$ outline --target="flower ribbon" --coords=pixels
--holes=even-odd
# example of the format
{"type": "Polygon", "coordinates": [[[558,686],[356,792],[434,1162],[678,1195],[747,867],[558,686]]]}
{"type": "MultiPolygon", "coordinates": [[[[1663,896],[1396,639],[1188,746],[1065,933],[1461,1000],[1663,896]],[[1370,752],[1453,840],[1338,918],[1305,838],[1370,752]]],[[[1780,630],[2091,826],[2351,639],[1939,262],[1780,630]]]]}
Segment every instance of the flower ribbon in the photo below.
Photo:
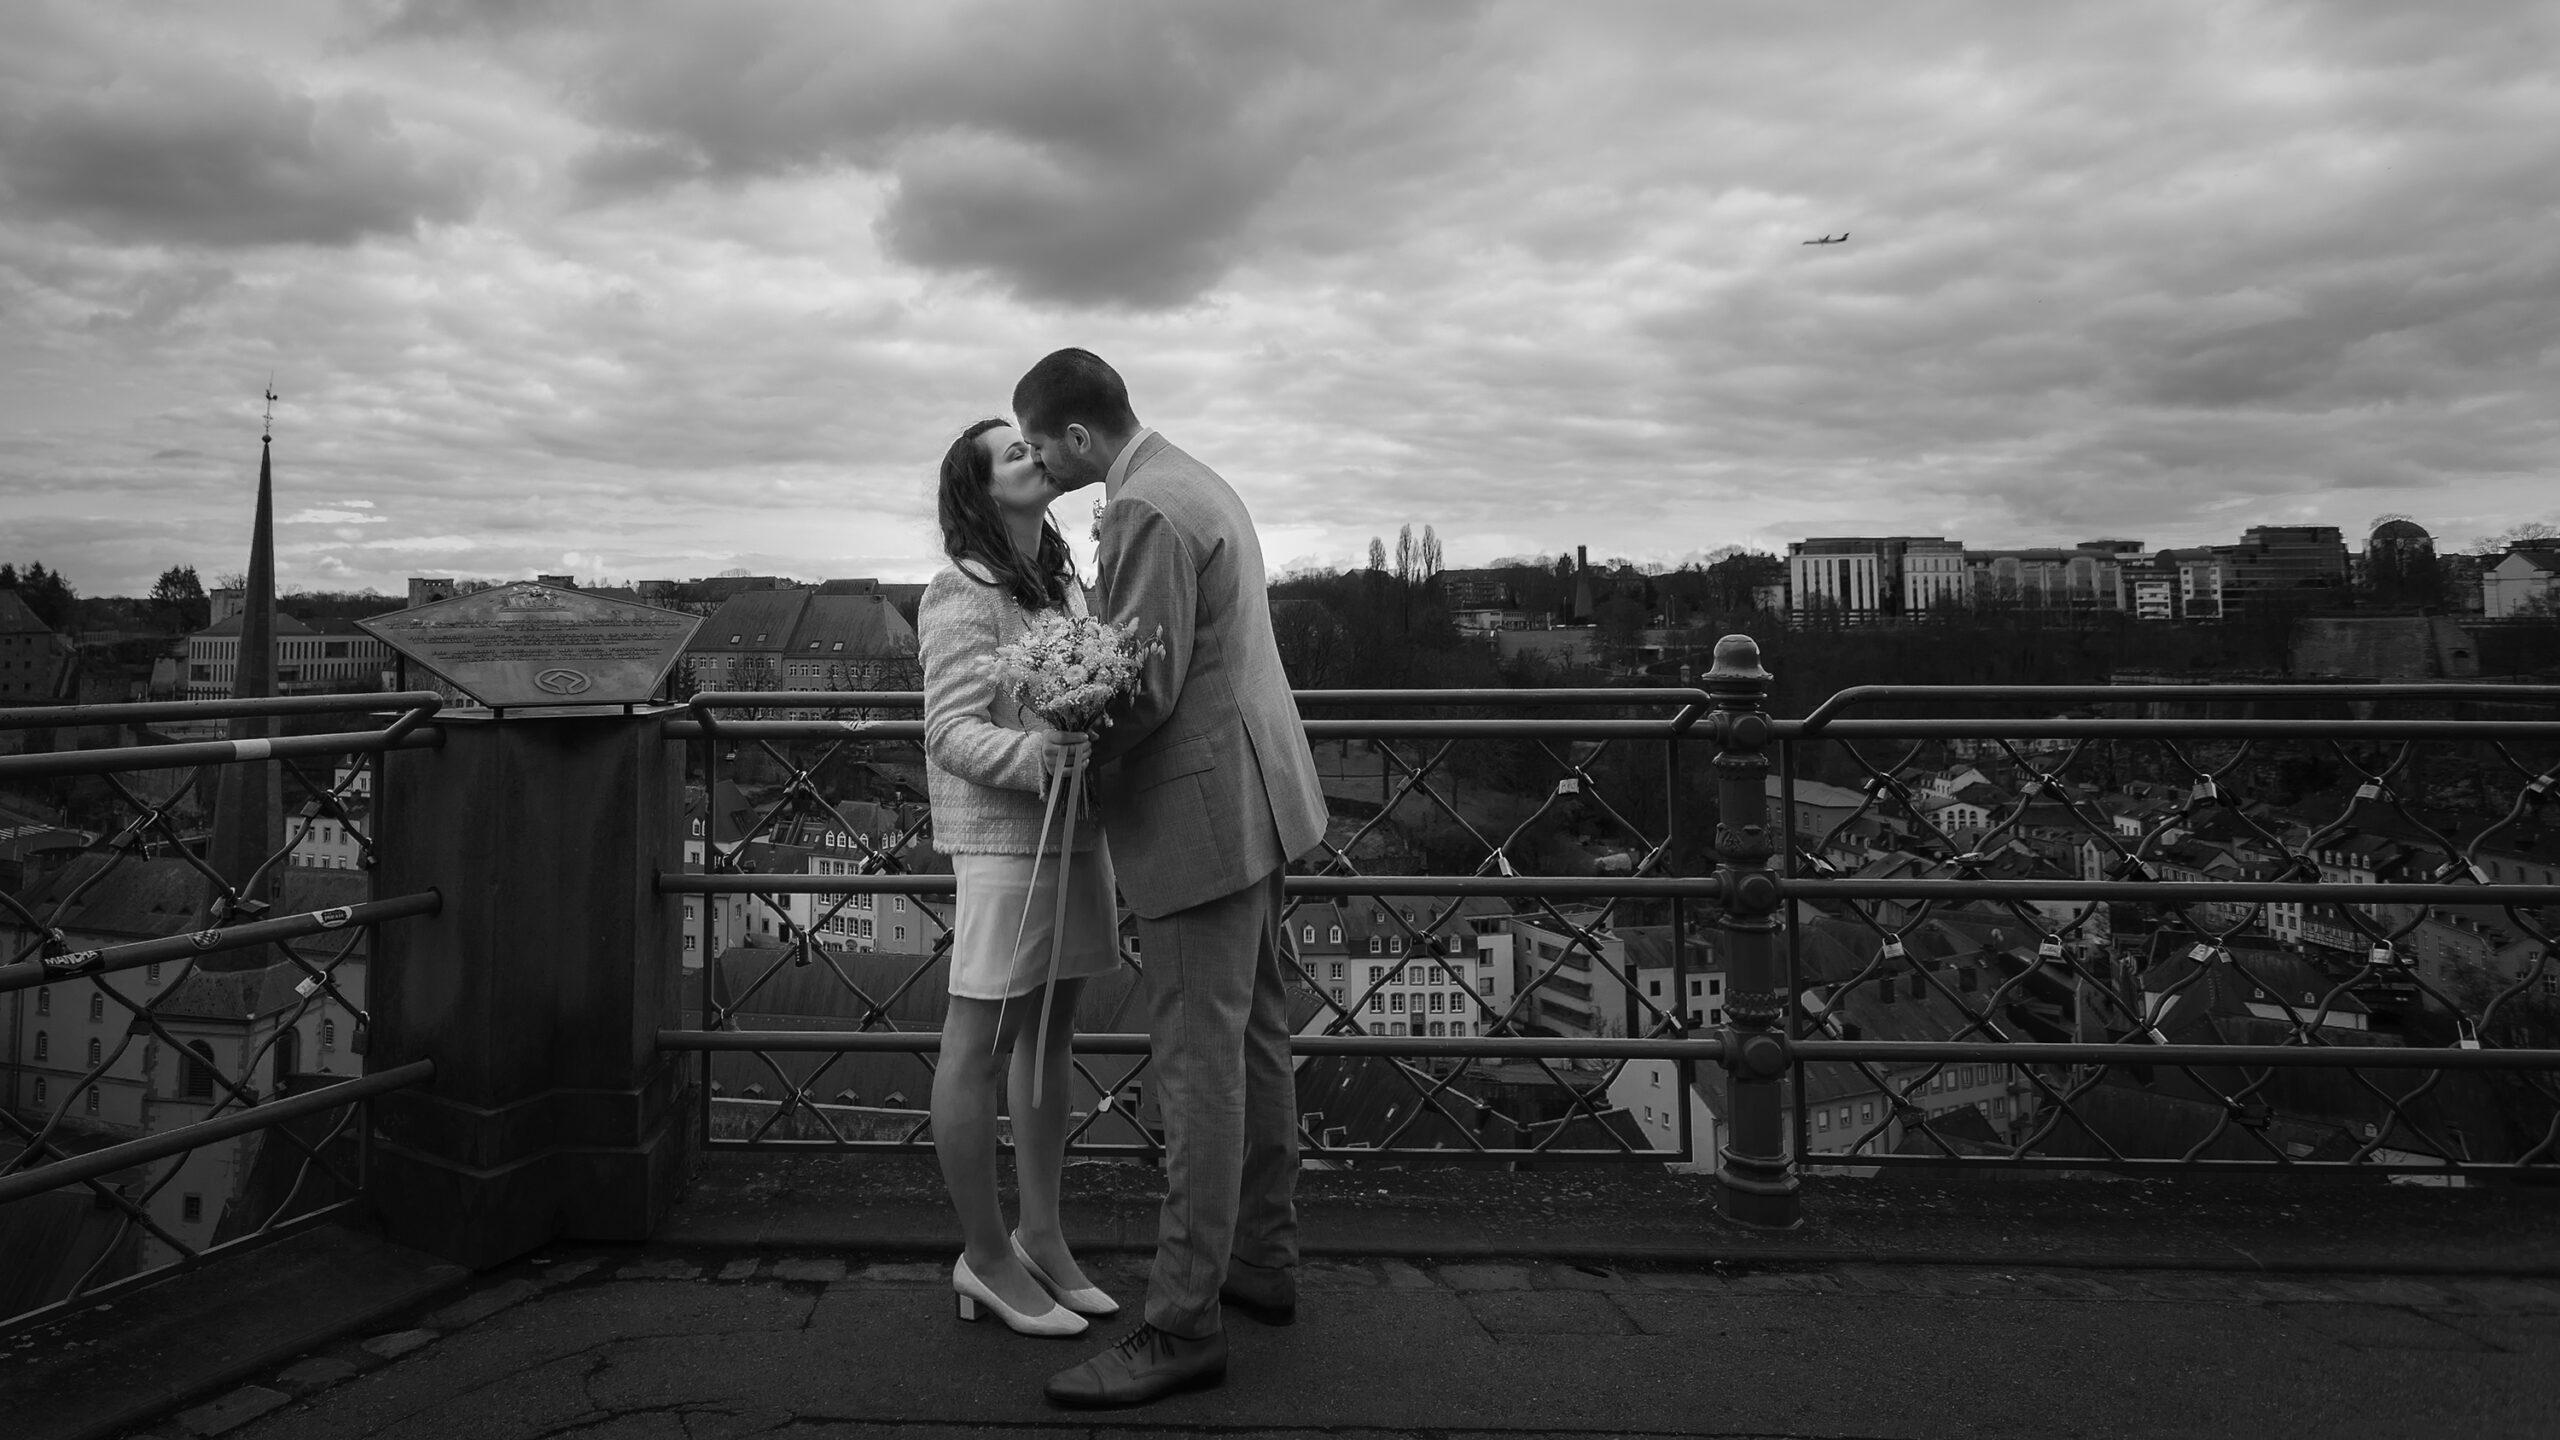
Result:
{"type": "MultiPolygon", "coordinates": [[[[1072,751],[1065,766],[1044,778],[1044,817],[1033,855],[1033,883],[1026,888],[1025,900],[1010,953],[1008,991],[1012,989],[1011,974],[1019,965],[1023,941],[1036,896],[1036,882],[1054,818],[1059,830],[1058,873],[1047,973],[1035,1047],[1035,1065],[1031,1103],[1036,1109],[1042,1102],[1045,1079],[1045,1056],[1057,976],[1065,943],[1075,815],[1084,793],[1085,750],[1072,751]]],[[[1000,999],[999,1015],[990,1055],[1002,1044],[1004,1011],[1011,994],[1000,999]]]]}

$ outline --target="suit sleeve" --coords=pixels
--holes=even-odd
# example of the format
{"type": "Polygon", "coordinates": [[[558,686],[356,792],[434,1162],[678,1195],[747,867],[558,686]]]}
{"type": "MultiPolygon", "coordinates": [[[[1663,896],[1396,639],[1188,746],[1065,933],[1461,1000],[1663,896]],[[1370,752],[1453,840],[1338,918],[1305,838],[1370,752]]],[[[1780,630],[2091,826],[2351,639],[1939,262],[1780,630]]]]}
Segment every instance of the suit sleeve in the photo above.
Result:
{"type": "Polygon", "coordinates": [[[1160,639],[1164,648],[1145,663],[1140,692],[1112,712],[1113,723],[1096,738],[1094,760],[1114,760],[1139,746],[1165,722],[1180,701],[1195,642],[1199,602],[1199,568],[1188,544],[1159,509],[1141,500],[1125,499],[1114,504],[1104,526],[1097,569],[1109,619],[1116,624],[1135,623],[1138,637],[1160,639]]]}
{"type": "Polygon", "coordinates": [[[933,583],[920,604],[918,626],[925,690],[925,748],[931,761],[949,774],[982,786],[1040,792],[1044,786],[1041,735],[995,724],[992,711],[1002,685],[995,653],[998,643],[995,608],[982,596],[969,593],[966,579],[947,579],[933,583]]]}

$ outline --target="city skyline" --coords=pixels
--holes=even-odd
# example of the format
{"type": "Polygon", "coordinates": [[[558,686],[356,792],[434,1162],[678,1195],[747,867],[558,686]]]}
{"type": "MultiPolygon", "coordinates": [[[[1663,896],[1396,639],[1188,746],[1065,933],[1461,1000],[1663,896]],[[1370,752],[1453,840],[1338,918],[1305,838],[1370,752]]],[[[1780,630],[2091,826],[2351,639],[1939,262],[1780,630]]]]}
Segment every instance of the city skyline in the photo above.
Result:
{"type": "Polygon", "coordinates": [[[2555,27],[2540,8],[2482,6],[2459,26],[2418,15],[2262,6],[2128,14],[2097,6],[1822,16],[1677,7],[742,7],[704,14],[308,1],[213,14],[123,6],[30,8],[0,23],[0,304],[1,560],[61,567],[85,594],[141,593],[173,563],[213,578],[245,563],[261,391],[275,377],[280,584],[396,592],[407,575],[677,578],[729,571],[920,580],[936,565],[929,488],[942,445],[1048,347],[1087,343],[1127,372],[1142,416],[1227,473],[1256,509],[1271,566],[1360,564],[1369,536],[1434,525],[1456,569],[1543,550],[1656,561],[1826,534],[1939,534],[1985,548],[2134,536],[2157,548],[2227,543],[2250,525],[2332,524],[2356,541],[2376,514],[2407,512],[2452,548],[2523,521],[2554,521],[2560,434],[2544,414],[2560,344],[2557,99],[2537,78],[2555,27]]]}

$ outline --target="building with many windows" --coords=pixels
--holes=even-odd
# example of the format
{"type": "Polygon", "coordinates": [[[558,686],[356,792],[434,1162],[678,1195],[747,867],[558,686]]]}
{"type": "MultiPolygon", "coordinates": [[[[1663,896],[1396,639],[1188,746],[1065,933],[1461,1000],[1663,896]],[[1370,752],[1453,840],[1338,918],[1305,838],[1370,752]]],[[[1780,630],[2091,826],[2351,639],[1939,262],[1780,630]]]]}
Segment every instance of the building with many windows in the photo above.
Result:
{"type": "Polygon", "coordinates": [[[1902,612],[1908,615],[1924,615],[1934,609],[1970,605],[1972,598],[1972,581],[1963,545],[1958,542],[1931,537],[1908,540],[1902,555],[1901,578],[1902,612]]]}
{"type": "MultiPolygon", "coordinates": [[[[364,632],[353,621],[327,620],[309,624],[281,612],[274,617],[274,693],[284,695],[379,690],[394,655],[384,642],[364,632]]],[[[187,638],[187,698],[191,700],[226,699],[234,694],[242,616],[235,611],[187,638]]]]}
{"type": "Polygon", "coordinates": [[[1303,900],[1283,920],[1300,965],[1330,1005],[1319,1005],[1303,1028],[1321,1034],[1347,1013],[1367,1034],[1478,1037],[1511,1012],[1515,986],[1511,936],[1503,927],[1503,908],[1495,901],[1419,896],[1303,900]]]}
{"type": "Polygon", "coordinates": [[[1943,581],[1943,563],[1950,550],[1961,555],[1961,546],[1940,537],[1818,537],[1789,543],[1788,576],[1791,613],[1798,621],[1826,615],[1857,624],[1907,613],[1905,564],[1915,546],[1930,565],[1925,591],[1935,597],[1943,581]]]}
{"type": "Polygon", "coordinates": [[[2319,594],[2348,584],[2350,558],[2340,528],[2332,526],[2256,526],[2245,531],[2239,544],[2213,547],[2221,565],[2221,588],[2225,607],[2245,607],[2253,596],[2319,594]]]}
{"type": "Polygon", "coordinates": [[[2120,609],[2123,603],[2120,582],[2124,557],[2115,552],[2077,548],[1966,550],[1964,559],[1971,574],[1973,602],[1978,606],[2035,609],[2120,609]]]}
{"type": "Polygon", "coordinates": [[[1521,1021],[1560,1036],[1587,1037],[1626,1035],[1632,1018],[1640,1029],[1626,942],[1616,931],[1600,927],[1602,911],[1586,906],[1564,906],[1552,917],[1545,914],[1503,916],[1499,924],[1512,935],[1514,965],[1519,993],[1525,997],[1517,1010],[1521,1021]]]}
{"type": "Polygon", "coordinates": [[[298,811],[285,817],[285,837],[291,844],[288,860],[291,865],[317,869],[355,870],[367,868],[368,849],[363,837],[369,833],[372,810],[372,766],[339,766],[330,784],[338,807],[334,810],[306,797],[298,811]]]}

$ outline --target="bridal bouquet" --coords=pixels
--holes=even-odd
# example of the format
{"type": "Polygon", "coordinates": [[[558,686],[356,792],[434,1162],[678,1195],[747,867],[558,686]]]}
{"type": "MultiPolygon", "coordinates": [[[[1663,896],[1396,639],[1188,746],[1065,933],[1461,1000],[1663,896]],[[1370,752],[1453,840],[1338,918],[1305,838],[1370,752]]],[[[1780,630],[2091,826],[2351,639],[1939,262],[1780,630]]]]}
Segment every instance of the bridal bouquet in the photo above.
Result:
{"type": "MultiPolygon", "coordinates": [[[[1135,623],[1115,625],[1090,616],[1047,610],[1034,619],[1022,638],[999,647],[995,654],[1002,677],[1025,710],[1056,730],[1092,732],[1108,725],[1107,708],[1113,701],[1138,692],[1146,659],[1163,649],[1160,639],[1139,639],[1135,623]]],[[[1060,773],[1044,776],[1044,817],[1033,866],[1046,856],[1051,825],[1058,824],[1058,876],[1048,976],[1038,1034],[1033,1103],[1039,1104],[1054,983],[1063,950],[1073,829],[1084,798],[1085,763],[1082,751],[1060,773]]],[[[1028,894],[1012,952],[1018,960],[1032,906],[1028,894]]]]}
{"type": "Polygon", "coordinates": [[[1139,640],[1136,621],[1121,626],[1086,615],[1071,615],[1059,610],[1044,610],[1018,641],[996,647],[996,662],[1024,708],[1059,730],[1094,730],[1110,723],[1101,712],[1117,698],[1138,693],[1138,676],[1148,657],[1165,648],[1161,640],[1139,640]]]}

